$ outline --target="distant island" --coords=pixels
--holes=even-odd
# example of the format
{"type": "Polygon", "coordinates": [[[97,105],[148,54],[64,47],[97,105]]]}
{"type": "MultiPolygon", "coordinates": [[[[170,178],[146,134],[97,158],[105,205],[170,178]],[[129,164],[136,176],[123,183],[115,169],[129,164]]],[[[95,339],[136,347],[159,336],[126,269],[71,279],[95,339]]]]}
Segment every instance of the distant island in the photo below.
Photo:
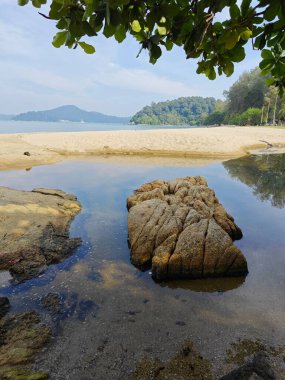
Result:
{"type": "Polygon", "coordinates": [[[4,115],[0,115],[0,120],[30,121],[57,122],[65,121],[70,122],[95,123],[128,123],[131,119],[128,117],[120,117],[107,115],[97,112],[91,112],[83,110],[73,105],[60,106],[60,107],[49,110],[41,111],[32,111],[24,113],[19,114],[14,116],[4,115]]]}
{"type": "Polygon", "coordinates": [[[0,121],[12,120],[15,116],[16,115],[1,114],[0,115],[0,121]]]}
{"type": "Polygon", "coordinates": [[[193,96],[195,97],[182,97],[174,100],[156,103],[153,103],[149,106],[147,106],[133,116],[130,121],[135,124],[165,125],[200,125],[204,119],[215,111],[216,99],[212,97],[205,97],[207,98],[193,96]]]}

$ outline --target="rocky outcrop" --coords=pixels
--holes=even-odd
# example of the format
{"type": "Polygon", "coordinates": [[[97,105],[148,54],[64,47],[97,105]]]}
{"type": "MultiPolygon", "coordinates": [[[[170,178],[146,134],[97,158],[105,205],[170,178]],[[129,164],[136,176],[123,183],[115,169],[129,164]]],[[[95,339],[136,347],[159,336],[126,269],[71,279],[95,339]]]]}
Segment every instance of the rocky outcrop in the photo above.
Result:
{"type": "Polygon", "coordinates": [[[38,275],[50,264],[60,262],[70,254],[80,243],[81,239],[70,239],[68,232],[70,223],[74,216],[79,213],[81,207],[75,196],[59,190],[43,189],[35,189],[32,191],[20,191],[11,189],[4,187],[0,187],[0,270],[9,270],[11,274],[16,281],[22,281],[38,275]]]}
{"type": "Polygon", "coordinates": [[[178,278],[195,278],[245,275],[247,271],[247,262],[240,250],[232,242],[242,237],[242,233],[238,226],[234,223],[234,219],[227,213],[216,197],[214,191],[209,188],[206,181],[203,177],[187,177],[170,181],[156,181],[142,185],[127,201],[129,211],[128,222],[129,239],[131,251],[131,259],[133,264],[141,268],[152,267],[152,275],[154,279],[159,280],[178,278]]]}

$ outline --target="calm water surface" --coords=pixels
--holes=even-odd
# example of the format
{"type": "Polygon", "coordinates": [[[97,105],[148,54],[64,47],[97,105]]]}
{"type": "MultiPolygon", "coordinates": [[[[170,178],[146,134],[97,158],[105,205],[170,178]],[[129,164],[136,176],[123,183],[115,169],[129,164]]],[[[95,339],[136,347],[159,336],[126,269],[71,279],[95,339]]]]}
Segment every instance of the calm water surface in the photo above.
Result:
{"type": "Polygon", "coordinates": [[[66,132],[89,131],[105,131],[128,130],[137,130],[164,129],[170,129],[197,128],[197,126],[177,126],[167,125],[163,126],[159,125],[134,125],[115,123],[89,123],[67,122],[42,122],[16,121],[0,121],[0,134],[21,133],[44,132],[66,132]]]}
{"type": "Polygon", "coordinates": [[[39,298],[49,292],[60,292],[67,300],[67,310],[64,320],[60,321],[55,332],[57,336],[40,356],[35,366],[50,371],[51,379],[117,379],[127,374],[143,356],[157,357],[165,359],[179,350],[183,341],[190,338],[198,350],[213,363],[217,373],[222,374],[226,371],[225,352],[239,338],[260,339],[268,345],[285,345],[285,207],[285,154],[263,157],[254,156],[201,167],[159,167],[104,163],[77,161],[68,161],[49,166],[36,167],[29,170],[0,172],[0,185],[29,190],[35,187],[45,187],[58,188],[77,195],[83,207],[82,211],[72,224],[71,235],[83,237],[83,245],[63,263],[51,266],[41,277],[13,287],[3,273],[1,292],[9,297],[14,311],[35,309],[41,312],[48,323],[48,318],[39,307],[39,298]],[[179,281],[161,284],[155,283],[148,272],[141,272],[130,264],[127,237],[127,219],[126,198],[142,183],[156,179],[170,179],[191,175],[204,175],[221,202],[243,230],[244,236],[237,244],[246,256],[250,274],[244,279],[223,279],[208,281],[179,281]]]}

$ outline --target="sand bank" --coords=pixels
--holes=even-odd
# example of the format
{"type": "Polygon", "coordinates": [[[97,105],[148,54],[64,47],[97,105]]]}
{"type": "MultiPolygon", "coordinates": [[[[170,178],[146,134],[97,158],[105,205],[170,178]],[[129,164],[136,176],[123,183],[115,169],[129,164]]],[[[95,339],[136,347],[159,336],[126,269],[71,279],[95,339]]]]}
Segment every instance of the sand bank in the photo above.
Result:
{"type": "Polygon", "coordinates": [[[106,156],[119,155],[149,156],[156,157],[166,156],[215,159],[223,159],[241,156],[253,149],[261,149],[267,147],[266,141],[276,146],[285,146],[285,129],[274,129],[255,127],[217,127],[215,128],[179,129],[163,130],[123,131],[70,132],[64,133],[41,133],[6,135],[0,135],[0,169],[15,167],[30,167],[35,165],[56,162],[69,157],[88,155],[106,156]],[[23,152],[29,152],[31,156],[26,156],[23,152]]]}

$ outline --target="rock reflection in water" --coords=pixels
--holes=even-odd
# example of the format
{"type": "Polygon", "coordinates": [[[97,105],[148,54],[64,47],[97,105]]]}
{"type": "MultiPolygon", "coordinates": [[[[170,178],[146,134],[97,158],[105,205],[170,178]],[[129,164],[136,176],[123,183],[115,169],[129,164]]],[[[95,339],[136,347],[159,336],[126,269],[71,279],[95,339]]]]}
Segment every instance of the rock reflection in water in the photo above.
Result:
{"type": "Polygon", "coordinates": [[[227,161],[223,163],[224,166],[232,178],[237,179],[253,189],[253,194],[262,201],[270,201],[273,207],[282,208],[285,206],[285,154],[274,154],[270,155],[266,154],[264,155],[251,155],[240,158],[227,161]]]}
{"type": "Polygon", "coordinates": [[[163,287],[167,287],[172,289],[176,289],[178,288],[191,290],[195,292],[207,292],[211,293],[216,292],[224,292],[232,290],[237,288],[241,286],[245,281],[245,277],[239,277],[213,278],[204,279],[184,280],[176,280],[165,282],[158,283],[163,287]]]}

